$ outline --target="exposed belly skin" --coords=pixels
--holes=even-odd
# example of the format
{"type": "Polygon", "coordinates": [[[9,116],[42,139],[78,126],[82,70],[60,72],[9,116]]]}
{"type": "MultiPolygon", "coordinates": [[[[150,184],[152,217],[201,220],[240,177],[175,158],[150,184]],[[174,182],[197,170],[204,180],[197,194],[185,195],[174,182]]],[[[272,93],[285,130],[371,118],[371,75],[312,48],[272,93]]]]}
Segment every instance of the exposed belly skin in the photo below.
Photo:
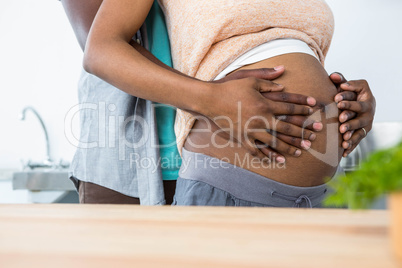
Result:
{"type": "Polygon", "coordinates": [[[315,118],[320,117],[324,127],[320,132],[316,132],[317,137],[308,151],[302,150],[301,156],[297,157],[286,155],[286,164],[273,163],[269,164],[258,161],[254,161],[244,148],[238,145],[232,146],[214,146],[213,144],[221,145],[228,144],[229,137],[225,135],[213,135],[214,131],[220,129],[211,121],[197,120],[183,147],[190,151],[206,154],[228,162],[269,178],[286,184],[305,187],[323,184],[327,177],[333,176],[343,153],[341,146],[341,136],[339,132],[338,111],[333,102],[334,97],[337,91],[321,64],[312,56],[301,53],[293,53],[278,56],[241,68],[242,69],[269,68],[280,65],[285,65],[285,73],[274,81],[285,86],[285,92],[298,93],[316,98],[318,104],[313,108],[319,112],[314,113],[315,118]]]}

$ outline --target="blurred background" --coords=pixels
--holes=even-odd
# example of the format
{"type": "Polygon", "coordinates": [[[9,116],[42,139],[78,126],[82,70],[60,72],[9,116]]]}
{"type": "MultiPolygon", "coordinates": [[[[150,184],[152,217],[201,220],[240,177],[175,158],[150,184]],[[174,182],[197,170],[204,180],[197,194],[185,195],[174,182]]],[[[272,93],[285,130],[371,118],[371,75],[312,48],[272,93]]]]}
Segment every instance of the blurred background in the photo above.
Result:
{"type": "MultiPolygon", "coordinates": [[[[77,81],[81,70],[82,54],[60,2],[56,0],[1,0],[0,5],[0,88],[0,121],[2,125],[0,133],[0,202],[24,203],[31,202],[51,202],[65,194],[63,190],[44,193],[37,189],[11,191],[13,173],[27,165],[28,161],[41,161],[47,157],[45,136],[40,124],[33,113],[27,112],[25,121],[21,121],[19,117],[24,107],[33,106],[41,116],[48,130],[51,156],[56,163],[71,162],[76,143],[70,135],[79,136],[78,116],[74,116],[72,124],[65,125],[65,116],[77,103],[77,81]],[[69,133],[70,137],[68,140],[65,133],[69,133]]],[[[402,92],[400,83],[402,76],[402,52],[400,48],[402,43],[402,0],[326,0],[335,15],[335,33],[325,66],[328,73],[339,71],[343,73],[347,79],[367,79],[377,100],[377,109],[375,121],[379,129],[384,129],[382,123],[402,123],[402,92]]]]}

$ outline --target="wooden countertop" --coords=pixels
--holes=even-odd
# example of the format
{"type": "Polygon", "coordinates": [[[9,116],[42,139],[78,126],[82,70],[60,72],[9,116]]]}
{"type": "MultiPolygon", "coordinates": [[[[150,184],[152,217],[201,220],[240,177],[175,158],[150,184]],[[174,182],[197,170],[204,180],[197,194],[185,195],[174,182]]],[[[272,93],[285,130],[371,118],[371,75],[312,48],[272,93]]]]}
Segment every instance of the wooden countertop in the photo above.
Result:
{"type": "Polygon", "coordinates": [[[387,234],[388,211],[355,211],[332,209],[229,208],[217,207],[147,207],[124,205],[51,205],[0,205],[0,267],[133,267],[287,267],[308,268],[353,267],[378,268],[399,267],[391,251],[387,234]]]}

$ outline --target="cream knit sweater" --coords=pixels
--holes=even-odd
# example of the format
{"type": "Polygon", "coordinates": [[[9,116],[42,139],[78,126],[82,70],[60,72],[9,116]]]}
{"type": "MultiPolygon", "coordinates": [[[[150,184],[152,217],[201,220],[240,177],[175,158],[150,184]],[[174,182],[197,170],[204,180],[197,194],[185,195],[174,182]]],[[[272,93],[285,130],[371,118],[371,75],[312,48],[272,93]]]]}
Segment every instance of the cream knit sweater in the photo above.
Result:
{"type": "MultiPolygon", "coordinates": [[[[324,0],[159,0],[165,15],[171,45],[174,68],[190,76],[206,81],[211,81],[226,67],[237,58],[249,50],[263,43],[280,38],[290,38],[302,40],[315,52],[322,64],[331,42],[334,28],[334,22],[332,12],[324,0]]],[[[175,130],[178,147],[180,153],[187,137],[195,121],[193,115],[178,109],[176,117],[175,130]]]]}

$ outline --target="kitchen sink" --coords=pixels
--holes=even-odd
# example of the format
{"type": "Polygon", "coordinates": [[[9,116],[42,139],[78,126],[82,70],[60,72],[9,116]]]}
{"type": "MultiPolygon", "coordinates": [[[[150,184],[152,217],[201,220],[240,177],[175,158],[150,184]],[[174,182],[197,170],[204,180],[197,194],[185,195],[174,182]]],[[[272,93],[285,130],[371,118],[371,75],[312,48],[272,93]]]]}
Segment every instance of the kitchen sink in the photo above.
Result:
{"type": "Polygon", "coordinates": [[[16,172],[13,173],[13,181],[12,185],[14,190],[21,189],[32,191],[76,191],[75,187],[71,180],[69,179],[68,170],[56,170],[52,169],[48,170],[44,169],[40,169],[36,170],[31,170],[16,172]]]}

